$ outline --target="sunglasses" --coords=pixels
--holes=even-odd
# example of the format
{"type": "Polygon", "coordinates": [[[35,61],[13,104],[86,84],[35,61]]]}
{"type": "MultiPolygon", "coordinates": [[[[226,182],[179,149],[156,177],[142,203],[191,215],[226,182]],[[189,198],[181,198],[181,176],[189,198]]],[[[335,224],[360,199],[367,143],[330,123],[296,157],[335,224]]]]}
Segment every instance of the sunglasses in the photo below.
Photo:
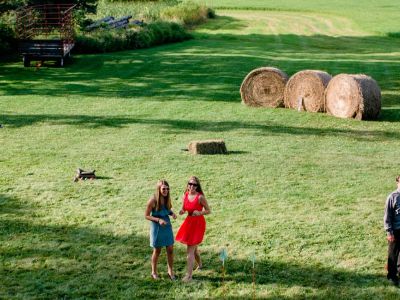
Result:
{"type": "Polygon", "coordinates": [[[191,186],[197,187],[199,185],[196,183],[188,182],[188,185],[191,186]]]}

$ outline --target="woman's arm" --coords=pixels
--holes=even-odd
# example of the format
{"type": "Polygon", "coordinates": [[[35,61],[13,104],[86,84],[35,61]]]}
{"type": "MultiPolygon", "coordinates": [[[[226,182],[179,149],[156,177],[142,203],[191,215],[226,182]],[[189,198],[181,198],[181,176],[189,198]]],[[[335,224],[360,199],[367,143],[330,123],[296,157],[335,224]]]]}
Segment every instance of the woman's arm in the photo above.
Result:
{"type": "Polygon", "coordinates": [[[155,205],[155,200],[154,198],[150,198],[147,203],[147,204],[145,212],[145,218],[150,221],[153,221],[158,223],[160,222],[160,218],[154,217],[150,215],[151,212],[155,205]]]}
{"type": "Polygon", "coordinates": [[[201,211],[195,211],[194,210],[193,215],[197,216],[202,215],[206,215],[211,213],[211,209],[210,209],[207,201],[204,195],[200,195],[199,200],[200,204],[203,206],[203,210],[201,211]]]}
{"type": "Polygon", "coordinates": [[[176,220],[177,216],[173,211],[171,208],[169,211],[169,215],[173,217],[174,220],[175,218],[176,220]]]}
{"type": "Polygon", "coordinates": [[[179,210],[179,215],[183,215],[184,214],[186,210],[184,208],[184,199],[185,195],[183,195],[182,198],[182,207],[180,211],[179,210]]]}

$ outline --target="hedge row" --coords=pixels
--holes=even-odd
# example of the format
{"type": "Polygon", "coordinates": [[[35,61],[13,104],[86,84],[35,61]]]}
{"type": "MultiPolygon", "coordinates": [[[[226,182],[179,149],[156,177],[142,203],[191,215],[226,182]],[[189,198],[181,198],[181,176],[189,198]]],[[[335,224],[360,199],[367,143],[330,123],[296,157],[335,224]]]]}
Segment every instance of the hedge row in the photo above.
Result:
{"type": "Polygon", "coordinates": [[[9,53],[12,52],[13,47],[15,50],[16,46],[16,41],[14,37],[14,34],[11,28],[4,24],[0,23],[0,55],[4,55],[9,53]]]}
{"type": "Polygon", "coordinates": [[[128,29],[98,30],[92,33],[84,33],[77,35],[76,42],[74,53],[101,53],[144,48],[169,43],[183,41],[191,38],[192,36],[179,24],[168,22],[157,21],[140,27],[128,29]]]}

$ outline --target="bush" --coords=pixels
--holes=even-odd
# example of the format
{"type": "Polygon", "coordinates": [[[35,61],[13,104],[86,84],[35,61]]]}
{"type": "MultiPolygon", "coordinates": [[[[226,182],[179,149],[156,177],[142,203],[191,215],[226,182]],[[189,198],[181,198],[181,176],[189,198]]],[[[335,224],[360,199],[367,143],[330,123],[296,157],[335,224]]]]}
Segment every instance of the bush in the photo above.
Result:
{"type": "MultiPolygon", "coordinates": [[[[141,27],[136,26],[128,29],[111,29],[105,28],[88,33],[81,30],[93,22],[89,17],[94,15],[87,14],[87,10],[81,9],[76,10],[74,14],[76,25],[76,44],[73,52],[82,53],[99,53],[133,49],[145,48],[166,43],[177,42],[183,41],[191,38],[191,35],[185,30],[185,26],[192,26],[203,22],[207,19],[215,16],[215,12],[204,6],[189,2],[183,3],[178,0],[155,0],[153,1],[127,0],[127,2],[120,2],[107,3],[111,0],[99,0],[99,6],[102,12],[97,16],[102,17],[106,15],[118,16],[117,12],[130,12],[139,20],[144,20],[149,23],[141,27]]],[[[3,22],[0,18],[0,55],[12,52],[15,53],[17,48],[15,34],[11,28],[7,24],[11,24],[11,22],[4,22],[4,13],[3,15],[3,22]]],[[[90,4],[97,4],[97,0],[73,0],[86,2],[90,4]]]]}
{"type": "Polygon", "coordinates": [[[150,2],[151,3],[168,2],[176,3],[179,1],[177,0],[107,0],[110,2],[121,2],[138,3],[146,3],[150,2]]]}
{"type": "Polygon", "coordinates": [[[100,53],[134,49],[147,48],[153,46],[167,43],[183,41],[191,38],[191,35],[187,33],[181,25],[175,23],[159,21],[138,28],[124,29],[106,29],[94,31],[94,32],[78,34],[74,51],[78,53],[100,53]]]}
{"type": "Polygon", "coordinates": [[[388,37],[399,38],[400,38],[400,32],[389,32],[387,35],[388,37]]]}
{"type": "Polygon", "coordinates": [[[162,11],[160,15],[163,20],[171,20],[175,22],[179,23],[185,26],[192,26],[200,24],[204,22],[209,18],[215,18],[215,12],[211,9],[199,4],[191,2],[187,2],[185,3],[181,3],[175,6],[169,7],[162,11]]]}
{"type": "Polygon", "coordinates": [[[11,52],[11,49],[16,47],[16,41],[14,37],[14,33],[12,29],[5,24],[1,23],[0,24],[0,55],[3,55],[11,52]]]}
{"type": "Polygon", "coordinates": [[[179,0],[168,0],[148,1],[126,0],[99,0],[98,10],[97,13],[96,18],[100,19],[109,16],[113,16],[115,17],[127,15],[132,15],[136,19],[145,21],[148,23],[160,20],[160,13],[164,10],[169,7],[178,5],[179,0]]]}

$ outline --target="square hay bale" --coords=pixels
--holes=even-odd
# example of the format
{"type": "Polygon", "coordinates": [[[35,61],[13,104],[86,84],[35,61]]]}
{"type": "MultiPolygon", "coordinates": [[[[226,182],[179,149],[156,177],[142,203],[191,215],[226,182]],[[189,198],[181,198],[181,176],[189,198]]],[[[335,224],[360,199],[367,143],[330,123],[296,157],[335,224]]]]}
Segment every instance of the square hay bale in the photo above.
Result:
{"type": "Polygon", "coordinates": [[[203,141],[193,141],[189,143],[188,147],[188,151],[193,154],[226,154],[228,153],[224,140],[205,140],[203,141]]]}

